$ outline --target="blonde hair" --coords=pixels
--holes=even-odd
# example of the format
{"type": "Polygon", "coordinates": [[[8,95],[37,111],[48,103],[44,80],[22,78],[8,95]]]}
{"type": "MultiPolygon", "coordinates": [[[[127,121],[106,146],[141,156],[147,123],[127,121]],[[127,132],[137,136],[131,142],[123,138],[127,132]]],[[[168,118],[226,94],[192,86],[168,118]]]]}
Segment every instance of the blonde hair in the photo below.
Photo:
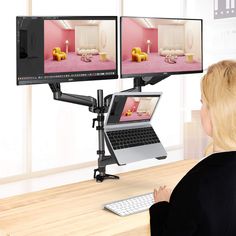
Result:
{"type": "Polygon", "coordinates": [[[223,150],[236,150],[236,61],[224,60],[212,65],[208,69],[207,74],[203,78],[201,82],[202,99],[206,104],[210,114],[212,125],[212,132],[213,146],[209,144],[208,149],[214,150],[212,147],[216,146],[223,150]]]}

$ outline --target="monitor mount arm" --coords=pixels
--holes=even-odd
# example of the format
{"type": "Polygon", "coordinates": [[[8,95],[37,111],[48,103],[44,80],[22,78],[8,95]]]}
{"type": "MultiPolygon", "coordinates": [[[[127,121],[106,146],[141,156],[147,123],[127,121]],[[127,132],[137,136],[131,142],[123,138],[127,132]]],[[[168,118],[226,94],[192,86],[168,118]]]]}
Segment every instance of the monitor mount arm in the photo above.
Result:
{"type": "Polygon", "coordinates": [[[133,88],[127,90],[121,91],[124,92],[141,92],[143,87],[150,84],[151,85],[155,85],[157,83],[170,76],[171,75],[166,74],[163,74],[155,76],[137,77],[134,77],[133,86],[133,88]]]}
{"type": "Polygon", "coordinates": [[[115,164],[116,162],[115,158],[111,155],[107,156],[105,155],[104,130],[104,113],[108,112],[108,107],[106,101],[104,105],[103,90],[97,90],[97,99],[94,98],[90,96],[77,95],[64,93],[61,90],[61,88],[60,83],[51,83],[53,84],[49,84],[55,100],[62,101],[70,103],[72,103],[89,107],[89,111],[97,114],[97,118],[93,118],[93,127],[92,125],[93,129],[97,120],[98,124],[96,127],[97,132],[98,130],[98,143],[99,149],[97,150],[98,160],[98,168],[94,170],[94,178],[95,178],[97,182],[101,182],[106,179],[119,179],[119,177],[114,175],[106,174],[106,166],[111,164],[115,164]]]}
{"type": "Polygon", "coordinates": [[[88,106],[89,107],[89,111],[90,109],[92,110],[96,108],[97,104],[97,102],[95,98],[89,96],[77,95],[72,94],[62,93],[60,83],[53,83],[49,85],[53,93],[53,96],[55,100],[63,101],[65,102],[72,103],[80,105],[88,106]]]}
{"type": "MultiPolygon", "coordinates": [[[[102,182],[106,179],[119,179],[119,177],[114,175],[106,174],[106,166],[117,163],[114,156],[110,155],[106,156],[105,153],[105,141],[104,143],[105,138],[104,131],[104,113],[107,113],[111,100],[113,94],[107,95],[104,99],[103,94],[103,90],[97,90],[97,99],[90,96],[85,96],[72,94],[62,93],[60,83],[50,83],[49,85],[52,92],[53,92],[53,96],[55,100],[67,102],[85,106],[89,107],[89,111],[97,114],[97,118],[94,118],[92,127],[94,128],[96,120],[98,124],[95,129],[98,131],[98,143],[99,149],[97,150],[98,160],[98,168],[94,170],[94,178],[98,182],[102,182]]],[[[168,77],[170,75],[164,74],[159,76],[147,77],[135,77],[134,79],[133,88],[125,90],[121,92],[141,92],[143,87],[149,84],[153,85],[168,77]]]]}
{"type": "MultiPolygon", "coordinates": [[[[167,78],[171,75],[166,74],[162,74],[162,75],[153,76],[145,77],[134,77],[133,84],[133,88],[121,91],[122,92],[142,92],[142,87],[146,87],[144,86],[151,84],[149,85],[154,85],[159,82],[166,78],[167,78]]],[[[109,106],[110,102],[111,102],[112,94],[108,94],[104,99],[106,106],[110,107],[109,106]]]]}

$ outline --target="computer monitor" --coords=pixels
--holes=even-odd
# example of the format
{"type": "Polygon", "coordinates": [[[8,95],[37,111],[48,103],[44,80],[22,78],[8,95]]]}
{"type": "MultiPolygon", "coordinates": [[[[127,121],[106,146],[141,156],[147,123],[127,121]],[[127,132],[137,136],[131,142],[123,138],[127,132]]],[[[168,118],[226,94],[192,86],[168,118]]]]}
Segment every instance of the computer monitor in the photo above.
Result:
{"type": "Polygon", "coordinates": [[[143,78],[153,76],[160,77],[160,78],[174,74],[195,73],[199,73],[203,71],[202,28],[202,19],[161,18],[140,17],[121,17],[121,78],[134,77],[141,77],[143,78]]]}
{"type": "Polygon", "coordinates": [[[117,67],[117,16],[90,16],[48,17],[16,17],[17,33],[17,85],[49,83],[54,83],[91,80],[110,79],[118,78],[117,67]]]}

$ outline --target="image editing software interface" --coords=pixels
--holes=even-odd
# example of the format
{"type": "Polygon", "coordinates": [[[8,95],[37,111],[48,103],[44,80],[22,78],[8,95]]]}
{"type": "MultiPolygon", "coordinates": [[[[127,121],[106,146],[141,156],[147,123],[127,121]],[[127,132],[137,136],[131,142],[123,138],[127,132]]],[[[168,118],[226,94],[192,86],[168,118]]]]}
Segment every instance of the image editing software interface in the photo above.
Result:
{"type": "Polygon", "coordinates": [[[131,122],[150,121],[152,117],[154,111],[159,101],[160,97],[161,96],[131,96],[126,95],[122,96],[115,96],[107,122],[107,125],[124,124],[127,122],[131,122]]]}
{"type": "Polygon", "coordinates": [[[16,17],[17,33],[17,85],[44,83],[63,82],[103,79],[113,79],[118,78],[117,67],[117,16],[78,16],[74,17],[16,17]]]}
{"type": "Polygon", "coordinates": [[[202,19],[160,18],[132,17],[121,17],[121,25],[120,29],[121,33],[121,77],[124,78],[128,77],[153,76],[163,74],[165,75],[191,73],[199,73],[203,71],[203,61],[202,38],[202,19]]]}

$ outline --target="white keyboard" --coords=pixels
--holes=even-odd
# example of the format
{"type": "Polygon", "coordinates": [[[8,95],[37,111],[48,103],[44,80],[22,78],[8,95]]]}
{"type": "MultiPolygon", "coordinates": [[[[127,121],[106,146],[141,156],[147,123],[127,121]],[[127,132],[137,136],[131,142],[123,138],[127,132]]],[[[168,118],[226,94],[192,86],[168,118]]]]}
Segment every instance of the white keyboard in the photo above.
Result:
{"type": "Polygon", "coordinates": [[[126,216],[144,211],[149,209],[154,202],[153,193],[142,194],[144,195],[135,196],[130,198],[117,201],[109,203],[104,206],[104,209],[106,209],[120,216],[126,216]]]}

